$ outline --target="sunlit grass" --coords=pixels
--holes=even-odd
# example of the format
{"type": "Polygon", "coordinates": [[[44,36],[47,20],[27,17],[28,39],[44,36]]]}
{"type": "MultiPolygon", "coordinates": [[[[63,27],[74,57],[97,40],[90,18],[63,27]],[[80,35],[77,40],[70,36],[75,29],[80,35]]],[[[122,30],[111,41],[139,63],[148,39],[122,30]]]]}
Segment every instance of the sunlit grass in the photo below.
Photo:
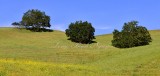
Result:
{"type": "Polygon", "coordinates": [[[91,67],[82,65],[66,64],[55,64],[53,63],[39,62],[25,60],[21,60],[7,59],[0,59],[0,74],[3,74],[9,76],[32,76],[30,75],[35,76],[35,75],[38,76],[55,75],[62,75],[69,74],[71,72],[77,72],[75,73],[80,74],[82,72],[89,71],[87,72],[92,72],[92,71],[94,67],[91,67]]]}
{"type": "Polygon", "coordinates": [[[76,76],[116,76],[114,75],[123,76],[159,76],[160,74],[160,39],[160,30],[150,31],[153,41],[150,45],[140,47],[136,47],[128,49],[119,49],[112,46],[111,45],[112,36],[111,34],[107,35],[96,36],[96,37],[95,41],[98,43],[88,44],[80,44],[74,43],[69,41],[65,35],[65,33],[60,31],[48,32],[31,32],[27,30],[19,30],[12,28],[0,28],[0,76],[76,76]]]}

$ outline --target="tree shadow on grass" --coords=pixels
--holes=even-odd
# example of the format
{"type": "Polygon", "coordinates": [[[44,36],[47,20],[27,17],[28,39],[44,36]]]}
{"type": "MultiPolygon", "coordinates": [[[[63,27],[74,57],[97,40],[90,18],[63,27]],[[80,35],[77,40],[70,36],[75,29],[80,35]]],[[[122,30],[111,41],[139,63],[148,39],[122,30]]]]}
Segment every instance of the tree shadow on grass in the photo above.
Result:
{"type": "Polygon", "coordinates": [[[89,44],[97,43],[97,41],[91,41],[89,44]]]}
{"type": "Polygon", "coordinates": [[[73,42],[70,38],[66,39],[74,43],[85,44],[93,44],[98,42],[96,41],[90,41],[87,43],[82,43],[74,41],[73,42]]]}
{"type": "Polygon", "coordinates": [[[43,32],[53,32],[53,30],[51,29],[43,29],[43,32]]]}
{"type": "Polygon", "coordinates": [[[33,32],[52,32],[55,31],[51,29],[41,28],[37,30],[36,30],[33,28],[27,28],[27,30],[29,30],[33,32]]]}

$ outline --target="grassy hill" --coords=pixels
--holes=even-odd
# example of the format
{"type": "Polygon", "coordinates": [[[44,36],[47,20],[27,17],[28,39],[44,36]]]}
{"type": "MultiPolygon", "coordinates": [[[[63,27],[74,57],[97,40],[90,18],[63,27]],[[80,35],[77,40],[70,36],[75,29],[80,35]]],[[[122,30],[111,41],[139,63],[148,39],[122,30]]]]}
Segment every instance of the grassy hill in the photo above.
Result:
{"type": "Polygon", "coordinates": [[[0,76],[116,76],[160,76],[160,30],[158,30],[150,31],[153,41],[150,45],[140,47],[136,47],[128,49],[119,49],[111,46],[112,35],[106,35],[96,36],[96,40],[95,38],[96,43],[90,44],[79,44],[68,41],[66,36],[64,32],[59,31],[49,32],[32,32],[25,30],[19,30],[12,28],[0,28],[0,76]]]}

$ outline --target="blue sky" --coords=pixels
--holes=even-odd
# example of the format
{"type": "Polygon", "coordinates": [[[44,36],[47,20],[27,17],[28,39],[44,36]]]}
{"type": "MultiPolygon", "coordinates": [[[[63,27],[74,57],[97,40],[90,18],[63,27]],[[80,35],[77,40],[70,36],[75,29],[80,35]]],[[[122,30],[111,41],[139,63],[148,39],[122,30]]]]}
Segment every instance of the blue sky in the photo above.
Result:
{"type": "Polygon", "coordinates": [[[96,35],[103,34],[111,33],[115,29],[121,30],[122,27],[124,23],[130,21],[135,20],[139,21],[139,24],[144,26],[148,28],[150,30],[156,29],[160,29],[160,0],[0,0],[0,11],[1,9],[0,16],[0,27],[6,27],[11,26],[11,23],[15,21],[21,21],[21,19],[23,15],[27,10],[32,9],[38,9],[42,11],[46,12],[47,15],[51,16],[51,21],[52,29],[62,30],[63,31],[68,28],[68,25],[72,22],[79,20],[91,22],[94,27],[95,27],[96,31],[96,35]]]}

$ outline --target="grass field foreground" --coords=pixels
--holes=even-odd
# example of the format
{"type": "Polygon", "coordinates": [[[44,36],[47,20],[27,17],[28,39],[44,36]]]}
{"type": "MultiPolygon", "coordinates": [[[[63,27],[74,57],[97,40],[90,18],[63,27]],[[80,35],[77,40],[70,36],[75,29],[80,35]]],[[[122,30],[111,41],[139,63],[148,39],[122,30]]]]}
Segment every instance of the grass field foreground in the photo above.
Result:
{"type": "Polygon", "coordinates": [[[96,36],[95,43],[91,44],[79,44],[71,42],[68,40],[64,32],[59,31],[49,32],[31,32],[27,30],[18,30],[14,28],[0,28],[0,76],[76,76],[116,76],[159,76],[160,74],[160,30],[158,30],[150,31],[151,35],[154,41],[150,43],[150,45],[140,47],[136,47],[127,49],[119,49],[112,46],[111,47],[112,34],[96,36]]]}

